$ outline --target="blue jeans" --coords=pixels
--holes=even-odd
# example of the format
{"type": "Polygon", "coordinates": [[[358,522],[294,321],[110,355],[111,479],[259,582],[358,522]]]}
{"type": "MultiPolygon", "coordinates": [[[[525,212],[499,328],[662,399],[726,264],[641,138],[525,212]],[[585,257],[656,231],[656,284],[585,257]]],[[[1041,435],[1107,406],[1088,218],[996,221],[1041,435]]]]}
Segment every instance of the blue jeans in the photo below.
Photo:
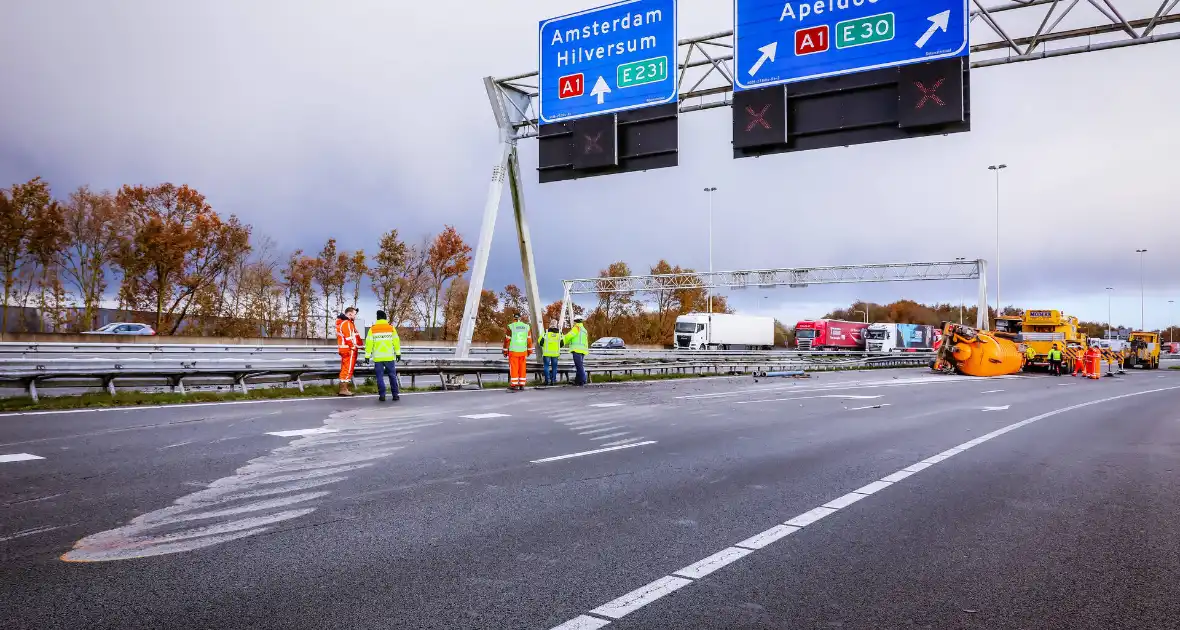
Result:
{"type": "Polygon", "coordinates": [[[571,353],[575,365],[576,373],[575,385],[586,385],[588,381],[584,366],[585,355],[580,353],[571,353]]]}
{"type": "Polygon", "coordinates": [[[557,380],[557,369],[558,357],[543,357],[543,374],[546,382],[552,384],[556,384],[557,380]]]}
{"type": "Polygon", "coordinates": [[[385,397],[386,393],[385,380],[387,375],[391,386],[391,395],[395,398],[399,397],[399,386],[396,371],[396,363],[393,361],[376,361],[374,364],[376,380],[380,397],[385,397]]]}

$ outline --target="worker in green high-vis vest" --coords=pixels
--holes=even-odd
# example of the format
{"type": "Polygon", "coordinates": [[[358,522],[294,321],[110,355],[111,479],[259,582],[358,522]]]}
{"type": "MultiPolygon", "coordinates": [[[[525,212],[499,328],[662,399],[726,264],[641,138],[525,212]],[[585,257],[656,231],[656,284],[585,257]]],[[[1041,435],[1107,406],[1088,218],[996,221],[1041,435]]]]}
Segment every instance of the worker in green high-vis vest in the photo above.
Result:
{"type": "Polygon", "coordinates": [[[529,324],[523,322],[523,314],[517,311],[514,315],[514,321],[508,325],[503,345],[503,354],[509,361],[510,378],[508,391],[522,391],[525,387],[527,380],[527,358],[534,350],[533,341],[529,324]]]}
{"type": "Polygon", "coordinates": [[[557,384],[557,366],[562,344],[562,338],[556,321],[551,321],[548,330],[540,337],[543,362],[543,369],[544,385],[551,386],[557,384]]]}
{"type": "Polygon", "coordinates": [[[589,334],[584,325],[584,318],[580,316],[574,318],[573,328],[566,335],[563,340],[565,346],[569,348],[575,365],[576,373],[575,386],[585,386],[588,381],[584,365],[584,361],[589,349],[589,334]]]}

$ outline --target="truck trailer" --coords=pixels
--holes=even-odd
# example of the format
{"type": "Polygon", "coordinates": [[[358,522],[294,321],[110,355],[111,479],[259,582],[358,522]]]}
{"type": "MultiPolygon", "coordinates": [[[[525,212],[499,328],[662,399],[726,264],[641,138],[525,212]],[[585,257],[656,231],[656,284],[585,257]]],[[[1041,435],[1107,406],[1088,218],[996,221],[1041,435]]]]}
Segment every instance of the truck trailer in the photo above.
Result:
{"type": "Polygon", "coordinates": [[[870,352],[909,352],[936,349],[938,340],[941,336],[941,330],[933,326],[916,324],[892,323],[875,323],[869,325],[864,333],[866,350],[870,352]]]}
{"type": "Polygon", "coordinates": [[[865,349],[864,331],[868,328],[869,323],[821,319],[819,320],[805,320],[797,323],[795,329],[796,349],[801,350],[828,350],[861,351],[865,349]]]}
{"type": "Polygon", "coordinates": [[[697,350],[715,349],[726,350],[770,350],[774,344],[774,319],[770,317],[751,316],[728,314],[687,313],[676,318],[673,343],[676,349],[697,350]]]}

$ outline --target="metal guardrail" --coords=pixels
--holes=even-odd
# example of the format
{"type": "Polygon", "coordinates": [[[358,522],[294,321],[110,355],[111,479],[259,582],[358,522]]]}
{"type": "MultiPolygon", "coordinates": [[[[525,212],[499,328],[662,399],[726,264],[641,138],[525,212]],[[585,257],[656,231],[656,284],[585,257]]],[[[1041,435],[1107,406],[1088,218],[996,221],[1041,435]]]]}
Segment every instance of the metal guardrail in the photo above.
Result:
{"type": "MultiPolygon", "coordinates": [[[[103,388],[113,394],[120,387],[167,387],[183,395],[186,386],[231,385],[245,392],[252,384],[292,384],[302,390],[305,380],[334,379],[339,369],[339,357],[334,346],[269,346],[102,344],[0,343],[0,386],[24,388],[35,401],[40,387],[103,388]]],[[[782,370],[817,370],[924,365],[932,359],[932,353],[873,354],[860,352],[828,353],[785,351],[740,352],[736,351],[611,350],[593,352],[586,364],[588,373],[613,375],[690,373],[694,374],[755,373],[782,370]]],[[[437,378],[445,390],[471,375],[481,387],[484,376],[508,374],[508,366],[497,348],[479,348],[486,357],[461,359],[446,356],[452,348],[404,346],[402,363],[398,365],[399,376],[408,377],[414,387],[418,378],[437,378]]],[[[559,363],[559,372],[568,379],[574,368],[566,355],[559,363]]],[[[357,374],[362,377],[373,374],[372,366],[358,365],[357,374]]],[[[531,361],[530,371],[540,374],[540,361],[531,361]]]]}

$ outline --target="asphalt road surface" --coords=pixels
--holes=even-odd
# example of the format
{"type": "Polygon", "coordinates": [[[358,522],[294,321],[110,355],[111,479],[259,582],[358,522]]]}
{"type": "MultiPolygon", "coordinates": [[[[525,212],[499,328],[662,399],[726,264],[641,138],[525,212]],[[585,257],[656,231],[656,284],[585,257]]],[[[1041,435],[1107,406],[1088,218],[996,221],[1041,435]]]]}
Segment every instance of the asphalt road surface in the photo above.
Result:
{"type": "Polygon", "coordinates": [[[260,628],[685,629],[916,628],[1043,629],[1180,628],[1180,373],[1163,370],[1095,380],[1041,376],[978,379],[901,370],[830,374],[807,380],[733,378],[542,390],[414,394],[384,405],[371,398],[228,403],[147,409],[0,415],[0,628],[260,628]]]}

